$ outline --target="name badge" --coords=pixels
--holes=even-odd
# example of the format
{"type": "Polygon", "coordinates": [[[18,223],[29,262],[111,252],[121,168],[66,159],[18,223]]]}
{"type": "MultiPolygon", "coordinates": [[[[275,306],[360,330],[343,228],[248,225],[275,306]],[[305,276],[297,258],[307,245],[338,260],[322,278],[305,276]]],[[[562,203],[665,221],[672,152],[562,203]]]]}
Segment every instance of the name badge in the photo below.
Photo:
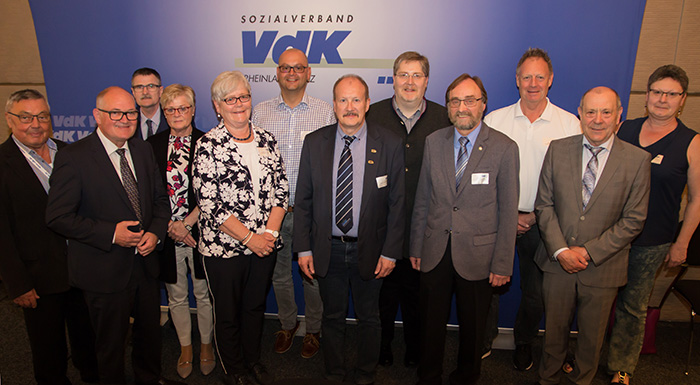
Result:
{"type": "Polygon", "coordinates": [[[377,187],[380,189],[386,187],[388,183],[388,179],[387,175],[383,175],[376,178],[377,187]]]}
{"type": "Polygon", "coordinates": [[[658,154],[654,159],[652,159],[651,163],[654,164],[660,165],[662,163],[663,159],[664,156],[662,154],[658,154]]]}
{"type": "Polygon", "coordinates": [[[489,183],[489,173],[473,173],[471,179],[472,185],[488,185],[489,183]]]}

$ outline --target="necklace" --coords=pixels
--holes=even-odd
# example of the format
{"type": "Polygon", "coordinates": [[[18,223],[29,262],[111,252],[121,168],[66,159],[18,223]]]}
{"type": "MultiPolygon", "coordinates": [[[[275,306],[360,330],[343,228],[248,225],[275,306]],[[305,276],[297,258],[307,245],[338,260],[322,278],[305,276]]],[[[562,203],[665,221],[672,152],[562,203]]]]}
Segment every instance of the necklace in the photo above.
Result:
{"type": "Polygon", "coordinates": [[[239,138],[235,136],[234,137],[232,133],[232,137],[236,140],[241,141],[245,141],[251,138],[252,134],[252,129],[249,123],[248,129],[249,127],[249,132],[247,137],[243,138],[239,138]]]}

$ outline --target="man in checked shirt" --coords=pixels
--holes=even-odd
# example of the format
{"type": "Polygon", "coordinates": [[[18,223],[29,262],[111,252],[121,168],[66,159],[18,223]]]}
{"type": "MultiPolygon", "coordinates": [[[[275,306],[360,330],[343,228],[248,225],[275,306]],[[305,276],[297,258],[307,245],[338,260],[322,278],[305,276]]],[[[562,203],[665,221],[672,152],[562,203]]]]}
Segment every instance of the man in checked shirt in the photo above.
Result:
{"type": "MultiPolygon", "coordinates": [[[[266,129],[274,135],[279,145],[289,181],[290,195],[290,202],[294,202],[300,158],[304,137],[310,132],[336,122],[332,106],[326,102],[310,96],[306,93],[306,87],[312,75],[305,52],[291,48],[280,54],[276,73],[281,92],[279,96],[260,103],[254,107],[251,119],[254,125],[266,129]]],[[[285,353],[290,349],[295,335],[299,327],[292,274],[292,254],[291,250],[293,229],[293,206],[290,204],[279,234],[282,238],[285,246],[278,254],[272,281],[278,307],[278,314],[281,324],[274,346],[275,353],[285,353]]],[[[305,304],[305,320],[306,330],[301,355],[305,358],[312,358],[318,351],[323,307],[316,279],[311,280],[302,274],[305,304]]]]}

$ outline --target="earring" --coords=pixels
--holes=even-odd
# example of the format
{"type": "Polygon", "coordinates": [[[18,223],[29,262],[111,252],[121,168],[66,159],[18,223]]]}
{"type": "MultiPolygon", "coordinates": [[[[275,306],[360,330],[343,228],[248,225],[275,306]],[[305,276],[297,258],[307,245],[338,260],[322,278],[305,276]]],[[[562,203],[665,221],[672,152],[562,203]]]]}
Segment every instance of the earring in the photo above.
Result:
{"type": "Polygon", "coordinates": [[[216,114],[217,120],[221,121],[222,117],[221,114],[218,113],[216,114]]]}

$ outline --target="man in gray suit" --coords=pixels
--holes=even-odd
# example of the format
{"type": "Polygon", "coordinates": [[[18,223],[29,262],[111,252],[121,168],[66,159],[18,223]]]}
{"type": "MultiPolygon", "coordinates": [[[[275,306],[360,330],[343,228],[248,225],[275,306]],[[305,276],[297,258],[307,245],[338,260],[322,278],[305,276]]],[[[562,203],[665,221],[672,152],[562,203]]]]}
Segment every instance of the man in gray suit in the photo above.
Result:
{"type": "Polygon", "coordinates": [[[543,240],[534,259],[544,272],[543,287],[546,321],[542,363],[539,371],[541,384],[559,384],[560,369],[566,357],[571,322],[578,307],[578,336],[575,356],[576,364],[568,379],[576,384],[590,384],[596,373],[605,330],[612,303],[619,287],[626,284],[629,244],[642,229],[647,213],[650,179],[650,157],[648,153],[618,139],[614,134],[619,124],[622,108],[619,97],[615,91],[605,87],[598,87],[585,92],[578,109],[583,134],[570,137],[552,142],[545,157],[541,173],[535,209],[543,240]]]}
{"type": "Polygon", "coordinates": [[[482,339],[493,287],[498,287],[508,282],[512,273],[518,214],[519,166],[518,149],[516,143],[503,134],[492,129],[481,121],[486,107],[487,93],[479,78],[464,74],[453,81],[446,91],[446,102],[452,126],[438,130],[427,137],[412,219],[410,258],[413,268],[421,271],[420,299],[421,335],[421,356],[418,371],[419,385],[442,384],[442,369],[446,324],[450,315],[452,295],[456,292],[460,340],[457,369],[450,375],[450,384],[470,384],[477,381],[480,373],[482,339]]]}

